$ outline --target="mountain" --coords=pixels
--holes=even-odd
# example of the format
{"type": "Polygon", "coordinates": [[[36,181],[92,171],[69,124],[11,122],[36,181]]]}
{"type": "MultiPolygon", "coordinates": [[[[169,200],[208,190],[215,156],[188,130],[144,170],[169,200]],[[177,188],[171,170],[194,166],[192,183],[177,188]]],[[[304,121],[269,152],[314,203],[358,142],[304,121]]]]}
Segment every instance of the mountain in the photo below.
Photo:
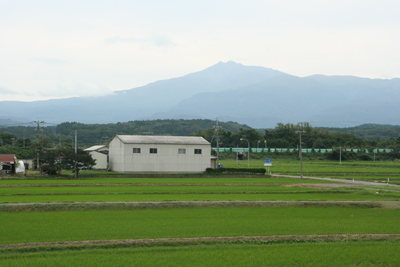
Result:
{"type": "Polygon", "coordinates": [[[0,111],[3,115],[13,109],[12,115],[18,117],[27,117],[31,120],[39,118],[48,122],[57,123],[68,121],[74,121],[86,123],[111,123],[138,120],[163,119],[213,119],[218,117],[220,121],[233,121],[258,128],[274,127],[278,122],[286,123],[309,122],[314,126],[329,127],[346,127],[369,123],[389,124],[400,125],[400,119],[397,115],[400,111],[400,79],[396,78],[391,80],[362,78],[351,76],[336,76],[314,75],[306,77],[298,77],[264,67],[246,66],[230,61],[226,63],[221,62],[204,70],[181,77],[159,81],[140,87],[118,92],[107,96],[63,99],[29,102],[6,101],[0,102],[0,111]]]}
{"type": "Polygon", "coordinates": [[[222,121],[231,120],[258,128],[273,127],[279,122],[288,123],[294,123],[302,121],[310,122],[314,126],[345,127],[368,123],[400,124],[400,119],[397,115],[400,110],[398,103],[400,103],[400,79],[384,80],[337,76],[325,76],[319,75],[302,78],[288,75],[279,75],[259,83],[232,90],[214,93],[202,93],[184,100],[172,109],[156,116],[165,118],[172,117],[178,118],[180,113],[193,117],[201,115],[205,117],[210,117],[215,114],[222,121]]]}
{"type": "Polygon", "coordinates": [[[68,121],[74,121],[86,123],[108,123],[134,120],[147,118],[153,114],[159,112],[164,112],[173,107],[183,100],[198,93],[207,92],[214,92],[237,88],[262,81],[284,73],[263,67],[250,67],[230,61],[226,63],[221,62],[202,71],[186,75],[182,77],[159,81],[140,87],[128,90],[115,92],[114,94],[100,97],[80,97],[29,102],[9,101],[1,101],[0,112],[5,112],[13,110],[13,116],[34,118],[38,118],[54,123],[58,123],[68,121]]]}

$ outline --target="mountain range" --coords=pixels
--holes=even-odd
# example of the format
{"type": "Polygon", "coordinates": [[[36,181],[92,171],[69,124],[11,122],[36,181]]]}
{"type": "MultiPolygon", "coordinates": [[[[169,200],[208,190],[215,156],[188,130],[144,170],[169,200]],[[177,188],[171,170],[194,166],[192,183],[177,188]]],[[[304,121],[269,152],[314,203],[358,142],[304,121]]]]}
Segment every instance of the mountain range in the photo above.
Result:
{"type": "Polygon", "coordinates": [[[97,97],[79,97],[28,102],[14,101],[0,101],[0,112],[5,120],[30,121],[38,118],[47,122],[56,123],[71,121],[86,123],[111,123],[138,120],[167,119],[213,119],[217,118],[222,121],[232,121],[258,128],[273,128],[278,122],[287,123],[308,122],[315,127],[348,127],[368,123],[389,124],[400,125],[400,79],[373,79],[350,76],[336,76],[314,75],[306,77],[298,77],[268,68],[244,65],[230,61],[225,63],[220,62],[204,70],[176,78],[157,81],[144,86],[122,91],[117,91],[110,95],[97,97]]]}

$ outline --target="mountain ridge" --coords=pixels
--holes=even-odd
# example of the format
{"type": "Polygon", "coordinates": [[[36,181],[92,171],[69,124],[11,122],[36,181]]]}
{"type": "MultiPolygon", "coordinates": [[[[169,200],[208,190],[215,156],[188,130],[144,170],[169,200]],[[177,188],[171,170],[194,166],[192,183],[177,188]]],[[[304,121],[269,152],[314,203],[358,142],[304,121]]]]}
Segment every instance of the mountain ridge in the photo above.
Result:
{"type": "Polygon", "coordinates": [[[12,116],[23,118],[29,114],[28,120],[41,119],[55,123],[74,121],[85,123],[106,123],[153,119],[212,119],[217,117],[222,121],[234,121],[258,128],[272,127],[278,123],[296,123],[300,121],[309,121],[313,126],[330,127],[346,127],[369,123],[400,124],[400,119],[396,116],[400,111],[396,104],[400,102],[400,78],[394,78],[389,80],[362,78],[354,76],[329,76],[318,74],[305,77],[299,77],[268,68],[253,66],[247,66],[231,61],[225,63],[220,62],[208,68],[179,77],[154,82],[144,86],[115,92],[111,95],[92,97],[80,97],[29,102],[9,101],[0,101],[0,113],[8,115],[12,109],[12,116]]]}

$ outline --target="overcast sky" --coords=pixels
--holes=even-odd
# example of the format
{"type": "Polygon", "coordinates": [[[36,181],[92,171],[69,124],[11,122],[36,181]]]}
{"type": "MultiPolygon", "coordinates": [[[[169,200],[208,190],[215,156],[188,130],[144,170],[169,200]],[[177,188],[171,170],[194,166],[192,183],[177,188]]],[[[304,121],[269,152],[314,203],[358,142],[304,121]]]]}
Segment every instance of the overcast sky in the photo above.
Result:
{"type": "Polygon", "coordinates": [[[94,96],[107,94],[117,90],[125,90],[163,79],[177,77],[204,69],[221,61],[225,62],[230,60],[247,65],[267,67],[298,76],[306,76],[314,74],[337,75],[351,75],[363,77],[388,79],[400,76],[400,0],[342,0],[328,1],[320,0],[240,1],[234,0],[224,1],[212,0],[192,1],[156,0],[142,1],[128,0],[124,1],[44,0],[0,0],[0,100],[33,100],[77,96],[94,96]]]}

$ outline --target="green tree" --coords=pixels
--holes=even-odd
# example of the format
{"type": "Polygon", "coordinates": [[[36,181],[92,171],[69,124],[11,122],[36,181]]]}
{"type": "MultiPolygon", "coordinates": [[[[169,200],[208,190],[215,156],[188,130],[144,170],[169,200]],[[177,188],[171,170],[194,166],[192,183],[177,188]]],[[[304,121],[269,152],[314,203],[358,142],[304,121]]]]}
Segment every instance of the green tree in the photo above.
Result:
{"type": "Polygon", "coordinates": [[[75,153],[75,149],[71,147],[60,148],[61,162],[61,166],[63,169],[70,170],[75,174],[76,171],[76,176],[78,176],[80,170],[85,169],[92,169],[95,164],[95,161],[88,152],[85,151],[80,148],[77,149],[77,153],[75,153]]]}
{"type": "Polygon", "coordinates": [[[42,151],[40,160],[41,164],[41,171],[49,175],[53,175],[60,174],[62,166],[61,164],[60,151],[59,149],[51,148],[47,148],[42,151]]]}

